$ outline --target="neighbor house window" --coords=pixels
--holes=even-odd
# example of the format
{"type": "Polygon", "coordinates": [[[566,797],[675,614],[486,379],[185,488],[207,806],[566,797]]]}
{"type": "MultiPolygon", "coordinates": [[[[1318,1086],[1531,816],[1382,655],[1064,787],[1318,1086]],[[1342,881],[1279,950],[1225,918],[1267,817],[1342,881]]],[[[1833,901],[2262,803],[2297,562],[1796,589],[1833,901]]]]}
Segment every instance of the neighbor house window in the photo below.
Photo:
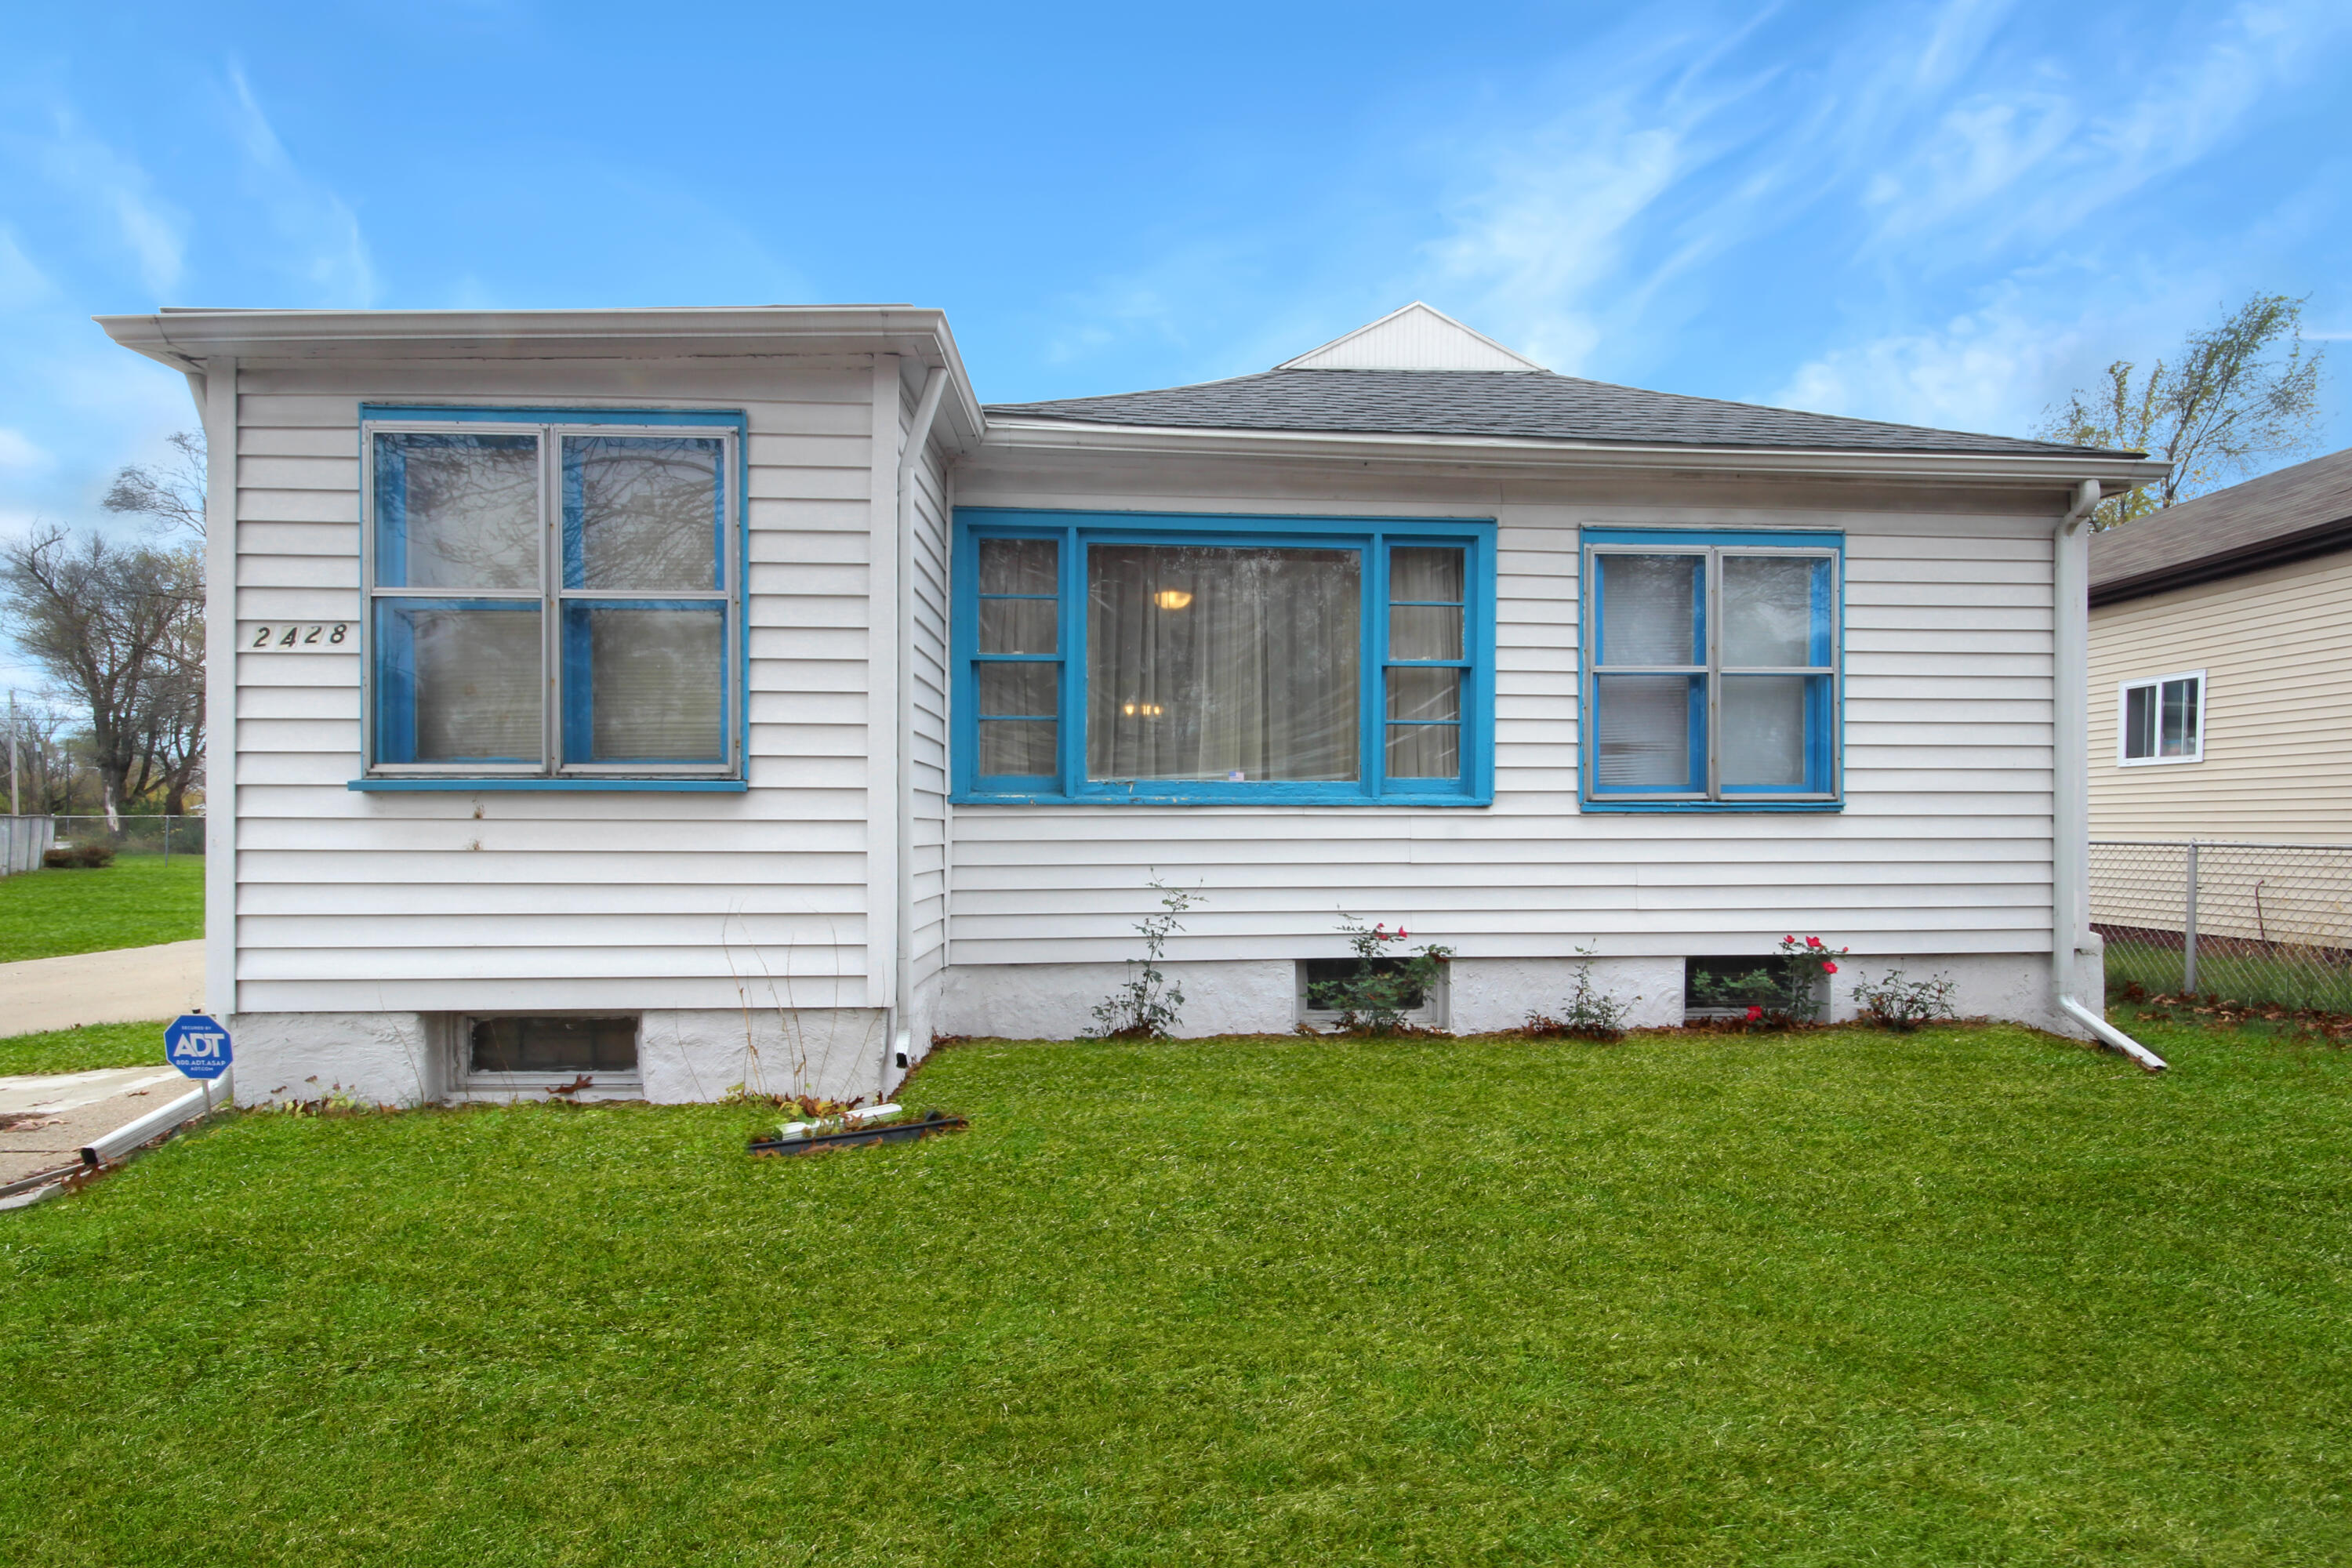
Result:
{"type": "Polygon", "coordinates": [[[1086,515],[967,510],[959,515],[957,646],[965,677],[959,702],[958,790],[964,799],[1476,803],[1490,796],[1493,525],[1475,522],[1086,515]]]}
{"type": "Polygon", "coordinates": [[[2194,763],[2201,760],[2204,672],[2200,670],[2125,683],[2120,686],[2119,762],[2123,765],[2165,763],[2194,763]]]}
{"type": "Polygon", "coordinates": [[[1589,805],[1714,808],[1835,805],[1838,798],[1841,546],[1838,535],[1693,534],[1588,530],[1585,552],[1584,789],[1589,805]]]}
{"type": "Polygon", "coordinates": [[[368,463],[365,555],[369,772],[378,776],[610,779],[732,776],[740,769],[740,416],[370,409],[362,425],[368,463]]]}

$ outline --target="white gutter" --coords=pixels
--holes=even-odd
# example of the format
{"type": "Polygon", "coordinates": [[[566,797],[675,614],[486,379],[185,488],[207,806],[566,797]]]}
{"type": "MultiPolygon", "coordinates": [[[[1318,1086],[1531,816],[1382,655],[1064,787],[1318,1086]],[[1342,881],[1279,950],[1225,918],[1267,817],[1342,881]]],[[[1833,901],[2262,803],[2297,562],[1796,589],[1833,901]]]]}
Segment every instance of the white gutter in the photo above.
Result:
{"type": "Polygon", "coordinates": [[[2098,480],[2084,479],[2076,488],[2074,500],[2053,531],[2053,889],[2052,968],[2057,1009],[2151,1073],[2167,1069],[2165,1061],[2072,995],[2074,968],[2079,944],[2087,931],[2087,719],[2088,715],[2087,541],[2084,527],[2102,497],[2098,480]]]}
{"type": "Polygon", "coordinates": [[[918,605],[914,578],[917,470],[929,446],[929,435],[950,376],[944,365],[929,369],[900,455],[897,473],[897,603],[896,657],[899,666],[897,690],[896,826],[897,866],[894,1028],[891,1054],[884,1058],[877,1079],[877,1099],[887,1094],[892,1066],[903,1069],[910,1066],[913,990],[911,951],[913,933],[914,874],[912,865],[914,800],[913,736],[915,710],[910,655],[918,605]]]}
{"type": "MultiPolygon", "coordinates": [[[[175,1129],[187,1121],[208,1114],[215,1105],[210,1085],[202,1083],[183,1096],[96,1140],[79,1151],[85,1167],[95,1167],[117,1161],[154,1137],[175,1129]]],[[[225,1072],[223,1104],[233,1099],[233,1077],[225,1072]]]]}

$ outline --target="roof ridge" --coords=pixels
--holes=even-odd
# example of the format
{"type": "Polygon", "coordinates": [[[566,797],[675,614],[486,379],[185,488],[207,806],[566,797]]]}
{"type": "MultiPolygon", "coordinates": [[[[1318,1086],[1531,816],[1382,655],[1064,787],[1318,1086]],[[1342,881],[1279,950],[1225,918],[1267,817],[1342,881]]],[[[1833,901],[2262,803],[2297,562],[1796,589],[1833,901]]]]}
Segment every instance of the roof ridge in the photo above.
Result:
{"type": "Polygon", "coordinates": [[[985,405],[992,415],[1077,422],[1381,434],[1433,434],[1569,439],[1605,443],[1930,451],[1995,450],[2015,453],[2139,458],[2144,454],[1872,419],[1638,387],[1544,371],[1501,375],[1486,371],[1276,368],[1213,381],[1131,392],[985,405]]]}

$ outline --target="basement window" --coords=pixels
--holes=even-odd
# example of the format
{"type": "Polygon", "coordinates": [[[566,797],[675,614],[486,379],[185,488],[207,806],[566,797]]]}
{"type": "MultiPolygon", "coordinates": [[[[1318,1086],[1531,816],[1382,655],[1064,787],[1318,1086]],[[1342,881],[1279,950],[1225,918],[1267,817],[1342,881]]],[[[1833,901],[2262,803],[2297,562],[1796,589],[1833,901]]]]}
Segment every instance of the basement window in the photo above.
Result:
{"type": "MultiPolygon", "coordinates": [[[[1356,976],[1360,962],[1353,958],[1304,960],[1297,962],[1297,1016],[1299,1022],[1323,1027],[1335,1027],[1341,1022],[1342,1011],[1334,1004],[1335,993],[1356,976]]],[[[1442,971],[1437,984],[1412,994],[1404,1016],[1411,1025],[1426,1027],[1444,1027],[1445,1023],[1444,983],[1442,971]]],[[[1390,958],[1373,960],[1374,971],[1383,975],[1403,974],[1408,971],[1409,960],[1390,958]]]]}
{"type": "Polygon", "coordinates": [[[598,1080],[598,1087],[634,1087],[638,1079],[637,1017],[551,1016],[475,1017],[465,1020],[462,1044],[466,1080],[471,1089],[531,1089],[555,1082],[569,1083],[583,1075],[598,1080]]]}

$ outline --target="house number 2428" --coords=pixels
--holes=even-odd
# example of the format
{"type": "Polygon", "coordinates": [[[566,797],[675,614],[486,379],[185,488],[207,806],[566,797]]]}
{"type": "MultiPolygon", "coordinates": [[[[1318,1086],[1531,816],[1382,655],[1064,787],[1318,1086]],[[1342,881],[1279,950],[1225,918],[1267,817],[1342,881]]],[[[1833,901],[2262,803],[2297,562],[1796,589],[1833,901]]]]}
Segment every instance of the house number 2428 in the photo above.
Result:
{"type": "Polygon", "coordinates": [[[341,647],[349,642],[349,623],[263,624],[252,626],[244,646],[249,648],[292,648],[341,647]]]}

